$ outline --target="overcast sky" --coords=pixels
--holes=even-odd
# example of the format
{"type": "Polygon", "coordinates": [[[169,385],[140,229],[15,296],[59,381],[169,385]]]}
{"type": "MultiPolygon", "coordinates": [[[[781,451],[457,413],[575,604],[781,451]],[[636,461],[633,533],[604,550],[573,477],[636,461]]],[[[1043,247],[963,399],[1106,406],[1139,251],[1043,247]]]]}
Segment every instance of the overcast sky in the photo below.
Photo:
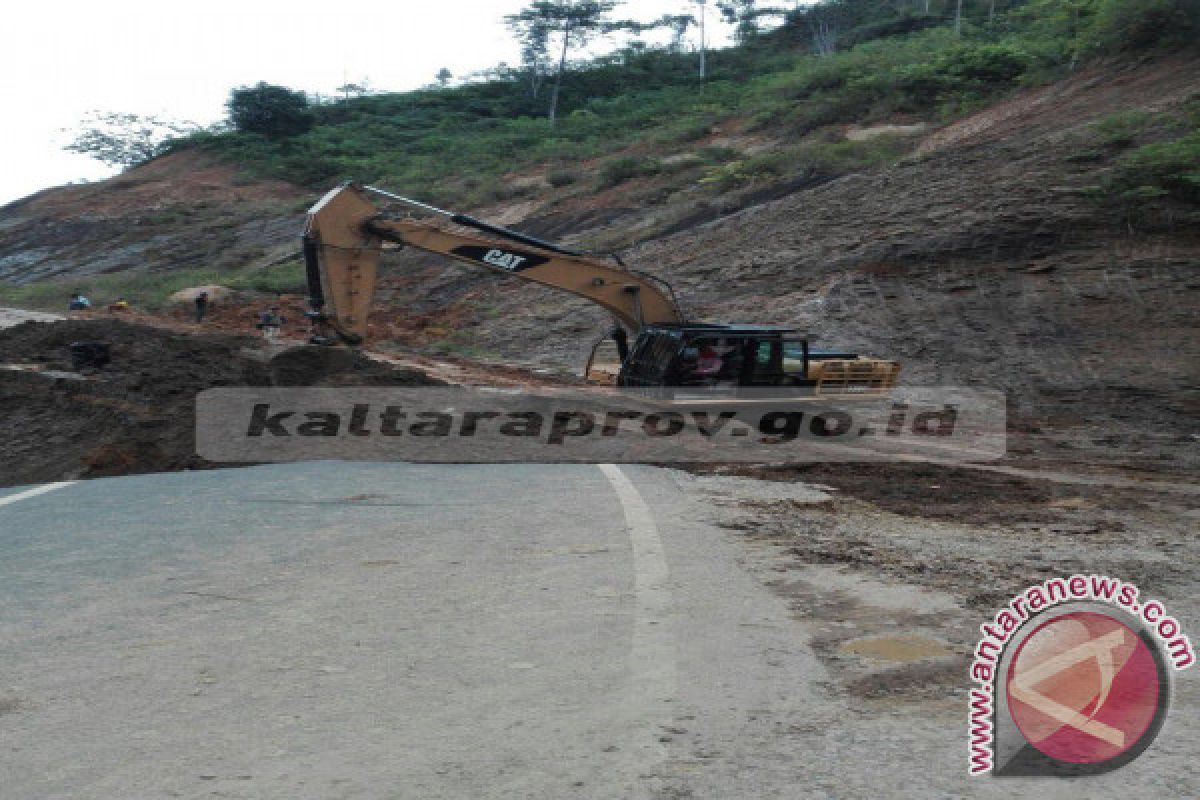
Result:
{"type": "MultiPolygon", "coordinates": [[[[107,176],[113,171],[89,158],[60,150],[82,118],[91,110],[157,114],[206,124],[222,119],[229,89],[262,81],[330,94],[341,84],[366,79],[375,90],[405,90],[429,83],[443,65],[459,76],[503,62],[517,63],[517,49],[503,23],[503,16],[524,7],[528,0],[391,0],[387,2],[312,2],[308,0],[209,0],[197,3],[127,0],[91,3],[42,1],[5,7],[5,44],[0,50],[0,101],[5,112],[4,143],[0,151],[0,205],[52,185],[107,176]]],[[[623,15],[646,20],[696,7],[688,0],[632,0],[624,4],[623,15]]],[[[710,39],[726,43],[728,32],[709,3],[710,39]]]]}

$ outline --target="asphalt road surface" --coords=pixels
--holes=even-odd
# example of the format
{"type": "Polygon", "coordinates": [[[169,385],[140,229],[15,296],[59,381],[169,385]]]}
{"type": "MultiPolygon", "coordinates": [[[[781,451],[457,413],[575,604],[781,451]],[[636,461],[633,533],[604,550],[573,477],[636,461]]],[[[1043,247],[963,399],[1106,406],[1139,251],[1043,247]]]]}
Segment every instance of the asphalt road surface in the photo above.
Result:
{"type": "Polygon", "coordinates": [[[10,327],[26,321],[38,321],[45,322],[63,319],[62,315],[47,313],[0,307],[0,328],[10,327]]]}
{"type": "MultiPolygon", "coordinates": [[[[505,465],[461,466],[324,463],[110,479],[0,493],[0,798],[442,798],[683,797],[1079,796],[1072,783],[969,781],[965,775],[965,708],[926,714],[849,715],[786,602],[766,588],[748,544],[711,523],[704,498],[681,473],[645,467],[505,465]]],[[[1089,782],[1087,794],[1121,797],[1150,780],[1136,763],[1114,779],[1089,782]]],[[[1188,749],[1178,742],[1162,764],[1190,764],[1188,749]]]]}

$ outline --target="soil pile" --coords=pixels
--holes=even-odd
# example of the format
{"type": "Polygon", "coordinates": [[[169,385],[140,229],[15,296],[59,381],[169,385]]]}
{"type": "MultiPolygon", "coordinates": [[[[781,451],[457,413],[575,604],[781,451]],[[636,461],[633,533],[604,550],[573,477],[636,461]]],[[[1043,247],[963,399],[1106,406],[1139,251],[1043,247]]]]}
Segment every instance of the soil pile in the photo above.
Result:
{"type": "Polygon", "coordinates": [[[28,322],[0,332],[0,426],[5,444],[0,464],[0,485],[16,485],[65,479],[212,467],[194,454],[194,397],[205,389],[226,386],[408,386],[440,384],[422,372],[375,362],[354,351],[299,347],[271,357],[261,339],[245,336],[183,334],[116,320],[75,320],[58,322],[28,322]],[[112,362],[101,369],[73,372],[70,344],[89,341],[107,344],[112,362]]]}

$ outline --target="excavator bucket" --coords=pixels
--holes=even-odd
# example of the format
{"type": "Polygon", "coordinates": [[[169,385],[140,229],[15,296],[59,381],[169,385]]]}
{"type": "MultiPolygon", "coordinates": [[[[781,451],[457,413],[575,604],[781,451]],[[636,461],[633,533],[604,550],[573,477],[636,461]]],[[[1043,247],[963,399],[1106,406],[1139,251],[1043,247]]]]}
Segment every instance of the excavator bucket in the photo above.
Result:
{"type": "Polygon", "coordinates": [[[347,343],[358,344],[366,338],[368,317],[374,292],[381,249],[381,239],[369,231],[365,223],[377,214],[376,208],[353,186],[346,185],[330,191],[309,210],[304,239],[309,294],[318,326],[329,328],[347,343]]]}

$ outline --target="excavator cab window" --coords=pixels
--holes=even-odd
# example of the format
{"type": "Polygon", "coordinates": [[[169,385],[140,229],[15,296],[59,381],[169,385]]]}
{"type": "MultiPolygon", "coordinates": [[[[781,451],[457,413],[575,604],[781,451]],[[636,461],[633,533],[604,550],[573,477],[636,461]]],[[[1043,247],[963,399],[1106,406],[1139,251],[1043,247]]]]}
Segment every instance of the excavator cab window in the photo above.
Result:
{"type": "Polygon", "coordinates": [[[739,384],[744,362],[743,343],[735,338],[716,336],[692,338],[681,351],[679,369],[679,385],[696,385],[712,387],[735,386],[739,384]]]}
{"type": "Polygon", "coordinates": [[[747,339],[743,345],[744,363],[740,381],[741,385],[758,386],[770,386],[779,385],[784,382],[782,340],[777,336],[767,336],[747,339]]]}
{"type": "Polygon", "coordinates": [[[805,338],[785,335],[790,331],[748,326],[695,325],[678,327],[650,327],[641,333],[621,371],[619,383],[625,386],[658,387],[666,386],[718,388],[796,386],[814,385],[809,366],[825,355],[823,351],[811,351],[805,338]]]}
{"type": "Polygon", "coordinates": [[[799,338],[784,338],[783,343],[783,360],[782,367],[785,374],[796,384],[805,385],[812,383],[809,379],[809,368],[811,360],[811,352],[807,339],[799,338]]]}

